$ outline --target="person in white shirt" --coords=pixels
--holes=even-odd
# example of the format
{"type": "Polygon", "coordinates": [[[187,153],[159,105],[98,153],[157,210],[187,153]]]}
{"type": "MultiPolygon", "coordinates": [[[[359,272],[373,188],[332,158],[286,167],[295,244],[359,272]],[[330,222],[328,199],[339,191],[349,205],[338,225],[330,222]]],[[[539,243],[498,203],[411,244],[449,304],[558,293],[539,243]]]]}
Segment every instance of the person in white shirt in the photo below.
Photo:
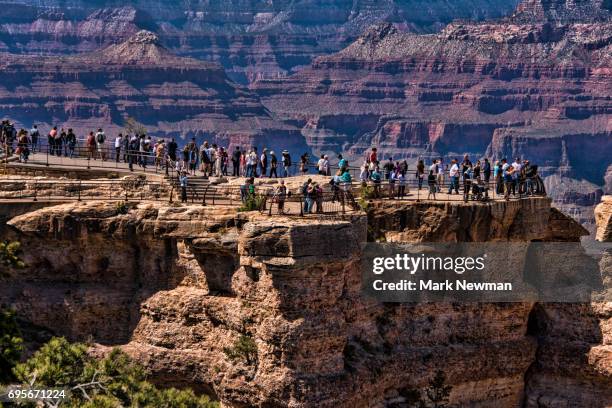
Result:
{"type": "Polygon", "coordinates": [[[321,155],[320,158],[317,163],[317,167],[319,175],[325,175],[324,162],[324,155],[321,155]]]}
{"type": "Polygon", "coordinates": [[[120,160],[121,149],[123,144],[123,136],[120,132],[117,137],[115,139],[114,143],[116,158],[116,159],[117,164],[120,160]]]}
{"type": "Polygon", "coordinates": [[[329,160],[327,155],[324,155],[323,159],[324,159],[323,165],[324,175],[329,176],[331,176],[331,172],[329,160]]]}
{"type": "Polygon", "coordinates": [[[452,194],[452,190],[454,189],[457,195],[458,193],[459,195],[459,167],[456,159],[452,159],[451,166],[449,170],[450,184],[448,192],[448,194],[452,194]]]}

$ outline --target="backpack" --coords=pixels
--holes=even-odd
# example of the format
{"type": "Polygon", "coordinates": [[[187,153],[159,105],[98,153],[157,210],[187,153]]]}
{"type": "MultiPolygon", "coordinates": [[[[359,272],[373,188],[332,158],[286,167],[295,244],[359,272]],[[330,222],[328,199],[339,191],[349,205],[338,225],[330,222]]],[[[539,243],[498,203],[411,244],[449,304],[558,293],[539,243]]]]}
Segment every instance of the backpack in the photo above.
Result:
{"type": "Polygon", "coordinates": [[[105,142],[105,138],[106,138],[104,133],[101,132],[96,135],[96,140],[99,144],[103,144],[105,142]]]}

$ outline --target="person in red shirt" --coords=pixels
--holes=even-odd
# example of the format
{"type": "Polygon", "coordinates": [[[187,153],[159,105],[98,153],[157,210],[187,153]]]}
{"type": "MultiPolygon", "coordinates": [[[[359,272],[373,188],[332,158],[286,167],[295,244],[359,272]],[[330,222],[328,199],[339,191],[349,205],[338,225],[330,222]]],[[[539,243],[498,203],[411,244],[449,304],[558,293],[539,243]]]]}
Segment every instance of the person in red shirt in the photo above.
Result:
{"type": "Polygon", "coordinates": [[[371,152],[369,157],[369,161],[370,163],[374,163],[376,164],[378,160],[377,159],[377,147],[376,149],[375,147],[371,149],[371,152]]]}

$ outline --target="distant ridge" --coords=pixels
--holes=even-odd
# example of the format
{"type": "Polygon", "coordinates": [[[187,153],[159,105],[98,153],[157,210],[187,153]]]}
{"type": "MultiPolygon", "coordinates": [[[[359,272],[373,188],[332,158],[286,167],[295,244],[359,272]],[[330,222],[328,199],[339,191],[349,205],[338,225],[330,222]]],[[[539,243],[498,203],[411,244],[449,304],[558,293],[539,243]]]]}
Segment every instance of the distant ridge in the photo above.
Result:
{"type": "Polygon", "coordinates": [[[559,23],[588,22],[597,22],[609,20],[612,16],[612,1],[608,0],[523,0],[518,6],[516,12],[512,15],[510,19],[517,22],[530,22],[553,21],[559,23]]]}

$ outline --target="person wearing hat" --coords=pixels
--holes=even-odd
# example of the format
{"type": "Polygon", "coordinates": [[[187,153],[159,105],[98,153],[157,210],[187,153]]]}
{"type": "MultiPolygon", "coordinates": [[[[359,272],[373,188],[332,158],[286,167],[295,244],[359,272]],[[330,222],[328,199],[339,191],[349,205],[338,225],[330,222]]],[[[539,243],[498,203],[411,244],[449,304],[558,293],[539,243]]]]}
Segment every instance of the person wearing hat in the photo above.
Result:
{"type": "Polygon", "coordinates": [[[269,177],[272,178],[274,174],[274,178],[278,178],[277,172],[278,160],[276,156],[274,151],[270,151],[270,172],[269,177]]]}
{"type": "Polygon", "coordinates": [[[284,177],[289,177],[290,175],[290,168],[292,164],[291,162],[291,158],[289,153],[287,150],[283,150],[282,153],[282,158],[281,158],[283,166],[283,171],[284,177]]]}

